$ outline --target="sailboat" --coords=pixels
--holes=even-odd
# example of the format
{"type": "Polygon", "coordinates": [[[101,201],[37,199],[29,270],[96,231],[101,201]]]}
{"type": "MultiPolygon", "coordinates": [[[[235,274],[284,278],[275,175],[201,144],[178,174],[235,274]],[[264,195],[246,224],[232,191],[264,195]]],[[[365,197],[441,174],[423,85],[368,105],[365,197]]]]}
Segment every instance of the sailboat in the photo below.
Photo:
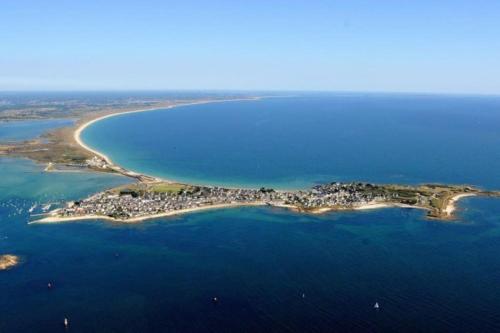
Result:
{"type": "Polygon", "coordinates": [[[37,206],[37,204],[36,204],[32,206],[31,206],[29,210],[29,213],[32,213],[37,206]]]}

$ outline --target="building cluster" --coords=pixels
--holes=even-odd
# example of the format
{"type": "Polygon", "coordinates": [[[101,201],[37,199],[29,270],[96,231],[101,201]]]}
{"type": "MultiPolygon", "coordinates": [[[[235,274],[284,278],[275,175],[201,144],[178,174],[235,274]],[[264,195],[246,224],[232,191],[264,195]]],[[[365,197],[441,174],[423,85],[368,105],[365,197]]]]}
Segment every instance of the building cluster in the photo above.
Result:
{"type": "Polygon", "coordinates": [[[85,162],[86,166],[93,168],[104,169],[108,168],[108,163],[104,159],[100,157],[95,156],[90,159],[87,159],[85,162]]]}
{"type": "Polygon", "coordinates": [[[287,196],[287,202],[292,205],[305,209],[312,209],[326,207],[343,207],[347,208],[362,205],[376,201],[384,201],[388,199],[385,194],[378,190],[377,186],[366,183],[332,183],[314,186],[310,191],[289,192],[287,196]]]}
{"type": "Polygon", "coordinates": [[[324,185],[318,185],[307,191],[276,191],[272,189],[233,189],[205,186],[187,187],[175,192],[158,192],[147,190],[136,191],[130,190],[117,193],[107,191],[99,193],[81,201],[73,202],[60,210],[59,215],[64,216],[97,215],[114,217],[120,219],[138,218],[156,214],[166,213],[180,210],[224,204],[254,204],[283,205],[294,206],[300,209],[312,209],[328,207],[340,207],[349,208],[375,201],[387,199],[382,195],[376,195],[371,184],[352,183],[348,184],[332,183],[324,185]]]}

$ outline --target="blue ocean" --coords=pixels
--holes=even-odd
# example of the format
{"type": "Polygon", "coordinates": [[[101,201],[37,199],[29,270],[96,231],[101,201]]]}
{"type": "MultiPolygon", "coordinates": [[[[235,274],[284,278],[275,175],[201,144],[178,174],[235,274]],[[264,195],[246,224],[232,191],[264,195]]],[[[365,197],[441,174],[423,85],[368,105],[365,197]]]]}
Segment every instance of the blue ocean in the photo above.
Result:
{"type": "Polygon", "coordinates": [[[320,95],[264,99],[257,101],[243,101],[179,107],[173,109],[131,114],[106,119],[93,125],[83,132],[83,139],[91,146],[107,154],[113,161],[130,169],[155,176],[192,183],[255,187],[302,188],[323,182],[359,180],[383,183],[420,183],[433,182],[469,184],[500,189],[500,97],[466,97],[403,95],[357,94],[318,94],[320,95]]]}
{"type": "MultiPolygon", "coordinates": [[[[500,200],[491,198],[465,198],[459,202],[458,222],[427,221],[424,211],[397,208],[310,216],[276,208],[239,208],[195,213],[129,225],[92,221],[47,225],[28,225],[30,207],[36,204],[76,199],[131,181],[121,176],[91,173],[43,173],[43,167],[27,160],[0,158],[0,252],[21,255],[23,264],[0,274],[0,332],[464,332],[500,332],[500,200]],[[65,316],[69,319],[69,329],[62,327],[65,316]]],[[[419,183],[426,182],[463,183],[500,190],[500,97],[367,94],[311,94],[292,97],[209,104],[118,116],[95,123],[82,133],[85,142],[110,156],[115,162],[133,170],[181,181],[209,184],[303,188],[320,182],[358,180],[386,183],[419,183]]]]}

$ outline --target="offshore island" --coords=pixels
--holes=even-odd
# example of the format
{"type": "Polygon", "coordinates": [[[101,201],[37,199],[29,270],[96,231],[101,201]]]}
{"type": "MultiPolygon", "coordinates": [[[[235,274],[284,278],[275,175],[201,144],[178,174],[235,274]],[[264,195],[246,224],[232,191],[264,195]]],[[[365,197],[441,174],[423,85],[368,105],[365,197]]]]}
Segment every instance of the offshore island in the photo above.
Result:
{"type": "Polygon", "coordinates": [[[4,255],[0,255],[0,271],[5,270],[7,270],[16,266],[20,263],[20,257],[15,255],[10,254],[6,254],[4,255]]]}
{"type": "MultiPolygon", "coordinates": [[[[244,206],[268,206],[285,208],[300,212],[317,214],[332,211],[371,209],[389,207],[417,208],[426,210],[429,218],[449,220],[454,218],[455,204],[460,198],[477,195],[492,196],[500,196],[500,191],[485,191],[472,186],[460,185],[429,184],[414,186],[387,184],[375,184],[360,182],[342,183],[336,182],[317,185],[308,190],[284,191],[269,188],[251,189],[229,188],[214,186],[200,186],[169,181],[130,171],[116,165],[105,155],[86,145],[80,138],[82,131],[93,123],[102,119],[126,113],[154,110],[159,108],[123,110],[116,112],[97,113],[92,117],[87,117],[71,130],[70,141],[67,133],[53,142],[53,146],[59,147],[68,140],[73,144],[66,147],[66,156],[78,156],[78,160],[70,157],[69,161],[55,158],[55,162],[44,160],[47,164],[46,171],[60,171],[63,160],[66,166],[91,169],[95,171],[114,172],[136,179],[135,183],[103,191],[81,200],[68,202],[62,207],[49,212],[46,216],[30,223],[45,223],[92,219],[103,219],[120,222],[133,222],[191,212],[200,210],[244,206]],[[68,147],[72,148],[73,153],[68,154],[68,147]]],[[[176,106],[246,99],[257,99],[258,96],[238,99],[200,100],[179,103],[163,104],[163,108],[172,108],[176,106]]]]}

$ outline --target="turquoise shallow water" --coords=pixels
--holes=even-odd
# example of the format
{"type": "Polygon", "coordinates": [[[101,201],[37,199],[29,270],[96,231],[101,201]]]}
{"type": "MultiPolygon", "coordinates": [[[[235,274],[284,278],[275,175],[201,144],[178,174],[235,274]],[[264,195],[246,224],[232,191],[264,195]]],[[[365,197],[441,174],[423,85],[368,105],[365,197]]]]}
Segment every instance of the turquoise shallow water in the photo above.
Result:
{"type": "MultiPolygon", "coordinates": [[[[0,253],[14,253],[23,256],[24,264],[0,274],[0,332],[63,332],[62,320],[66,316],[70,318],[70,331],[75,332],[436,332],[500,332],[500,288],[500,203],[499,199],[467,198],[460,202],[460,223],[444,223],[426,220],[420,210],[390,209],[350,213],[337,213],[318,216],[301,215],[281,209],[261,208],[226,209],[151,221],[135,225],[112,224],[96,221],[51,225],[27,225],[29,208],[36,202],[50,202],[80,198],[96,191],[129,181],[123,178],[104,174],[72,173],[42,173],[42,168],[26,160],[0,159],[0,253]],[[378,311],[372,308],[376,301],[382,306],[378,311]],[[50,290],[45,287],[49,281],[55,286],[50,290]],[[214,296],[220,300],[215,304],[211,301],[214,296]]],[[[478,183],[489,178],[495,187],[496,173],[474,178],[478,183]]],[[[490,154],[490,162],[496,166],[496,155],[490,154]]],[[[463,168],[462,175],[473,175],[463,168]]],[[[484,151],[493,151],[492,147],[484,147],[484,151]]],[[[493,129],[498,123],[488,123],[493,129]]]]}
{"type": "Polygon", "coordinates": [[[91,146],[106,153],[119,164],[136,171],[187,182],[258,187],[263,185],[284,188],[308,187],[312,184],[333,181],[359,180],[396,183],[421,183],[426,182],[467,183],[479,186],[500,188],[500,97],[481,97],[356,94],[340,95],[324,94],[289,98],[272,98],[259,101],[231,102],[182,107],[174,109],[132,114],[110,118],[96,123],[83,132],[82,138],[91,146]]]}

